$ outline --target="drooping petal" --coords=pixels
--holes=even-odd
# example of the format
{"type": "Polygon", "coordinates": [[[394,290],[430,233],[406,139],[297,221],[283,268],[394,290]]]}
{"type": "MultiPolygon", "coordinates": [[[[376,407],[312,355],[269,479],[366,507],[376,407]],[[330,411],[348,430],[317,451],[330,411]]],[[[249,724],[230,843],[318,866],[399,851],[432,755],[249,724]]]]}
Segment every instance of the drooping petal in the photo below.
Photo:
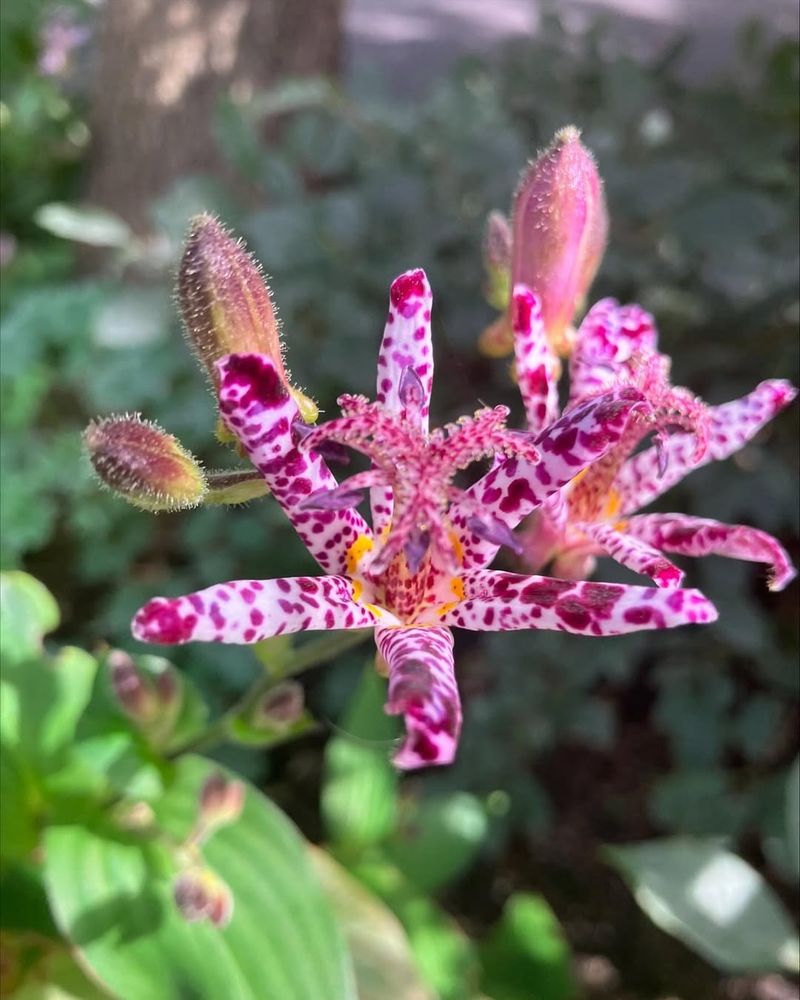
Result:
{"type": "Polygon", "coordinates": [[[513,458],[501,462],[467,491],[465,501],[453,503],[450,513],[451,522],[458,533],[463,551],[463,566],[468,569],[486,567],[497,553],[498,545],[473,535],[466,523],[476,509],[486,516],[500,519],[513,529],[546,499],[612,448],[623,434],[631,413],[645,406],[642,394],[629,386],[610,391],[578,405],[548,427],[534,441],[542,457],[536,465],[513,458]]]}
{"type": "Polygon", "coordinates": [[[559,408],[558,391],[558,373],[560,365],[549,344],[542,317],[541,300],[527,286],[519,284],[514,287],[510,308],[513,333],[517,380],[525,409],[528,430],[537,434],[557,417],[559,408]]]}
{"type": "Polygon", "coordinates": [[[627,527],[617,528],[608,522],[595,524],[579,524],[577,527],[593,540],[611,557],[621,564],[634,572],[651,577],[658,587],[670,588],[680,586],[684,575],[680,569],[663,556],[658,549],[639,538],[627,533],[627,527]]]}
{"type": "Polygon", "coordinates": [[[679,514],[648,514],[631,517],[627,520],[625,529],[628,534],[660,549],[695,557],[714,555],[766,563],[771,569],[769,589],[775,591],[783,590],[797,574],[785,549],[775,538],[760,530],[744,525],[727,525],[714,520],[679,514]]]}
{"type": "Polygon", "coordinates": [[[619,509],[622,514],[632,513],[647,505],[695,469],[715,460],[724,460],[748,443],[763,427],[795,398],[797,391],[787,380],[762,381],[748,396],[711,408],[706,453],[698,457],[695,438],[692,434],[678,433],[670,435],[662,445],[663,453],[659,455],[660,448],[652,447],[633,456],[620,469],[614,485],[619,499],[619,509]]]}
{"type": "Polygon", "coordinates": [[[451,763],[455,755],[462,719],[459,695],[454,673],[452,634],[448,628],[407,626],[400,628],[376,628],[375,637],[379,651],[389,668],[389,688],[386,709],[388,714],[405,716],[407,736],[394,758],[395,765],[404,769],[451,763]]]}
{"type": "Polygon", "coordinates": [[[456,606],[439,617],[442,624],[480,631],[535,629],[553,629],[581,635],[608,636],[637,631],[668,628],[691,623],[709,623],[717,619],[716,609],[699,590],[669,589],[565,580],[487,570],[473,570],[462,575],[465,598],[456,606]]]}
{"type": "Polygon", "coordinates": [[[195,641],[247,644],[278,635],[311,630],[350,629],[373,626],[378,623],[396,624],[394,616],[380,608],[360,604],[353,599],[353,584],[344,576],[283,578],[274,580],[241,580],[220,584],[177,598],[156,597],[141,608],[134,617],[132,628],[134,637],[140,641],[172,645],[195,641]]]}
{"type": "MultiPolygon", "coordinates": [[[[433,372],[431,329],[432,293],[424,270],[414,269],[399,275],[391,285],[388,316],[378,357],[377,400],[389,414],[397,416],[403,413],[420,431],[428,432],[433,372]],[[404,373],[409,368],[418,379],[422,394],[420,401],[409,407],[404,391],[404,373]]],[[[387,486],[378,486],[371,491],[373,527],[377,536],[391,518],[392,508],[392,489],[387,486]]]]}
{"type": "Polygon", "coordinates": [[[621,306],[614,298],[606,298],[595,303],[584,318],[578,330],[570,362],[570,406],[587,396],[611,387],[625,369],[625,364],[639,350],[656,348],[658,338],[653,316],[636,304],[621,306]]]}
{"type": "Polygon", "coordinates": [[[337,481],[317,452],[297,448],[291,428],[297,415],[297,406],[286,390],[271,359],[261,355],[229,355],[218,363],[220,375],[220,412],[229,429],[239,440],[312,555],[326,572],[339,573],[347,569],[347,550],[359,536],[372,534],[364,519],[354,509],[314,511],[300,509],[300,502],[312,493],[337,488],[337,481]]]}

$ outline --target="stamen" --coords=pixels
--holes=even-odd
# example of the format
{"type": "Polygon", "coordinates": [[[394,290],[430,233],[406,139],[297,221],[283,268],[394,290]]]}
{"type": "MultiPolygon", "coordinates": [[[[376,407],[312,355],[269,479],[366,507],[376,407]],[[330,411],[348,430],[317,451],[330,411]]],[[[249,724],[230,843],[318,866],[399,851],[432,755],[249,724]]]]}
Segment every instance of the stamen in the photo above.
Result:
{"type": "Polygon", "coordinates": [[[466,526],[473,534],[493,544],[504,546],[509,548],[518,555],[522,554],[523,550],[522,546],[508,526],[498,518],[484,515],[473,514],[467,519],[466,526]]]}
{"type": "Polygon", "coordinates": [[[406,366],[403,370],[401,375],[398,392],[399,399],[402,405],[410,409],[420,410],[424,402],[425,392],[423,384],[416,372],[411,366],[406,366]]]}
{"type": "Polygon", "coordinates": [[[298,507],[303,510],[340,510],[358,506],[364,500],[364,490],[352,490],[349,486],[345,485],[334,489],[317,491],[309,495],[299,502],[298,507]]]}
{"type": "Polygon", "coordinates": [[[408,568],[411,574],[414,575],[418,572],[430,544],[430,533],[426,530],[415,527],[410,533],[404,545],[404,551],[408,568]]]}

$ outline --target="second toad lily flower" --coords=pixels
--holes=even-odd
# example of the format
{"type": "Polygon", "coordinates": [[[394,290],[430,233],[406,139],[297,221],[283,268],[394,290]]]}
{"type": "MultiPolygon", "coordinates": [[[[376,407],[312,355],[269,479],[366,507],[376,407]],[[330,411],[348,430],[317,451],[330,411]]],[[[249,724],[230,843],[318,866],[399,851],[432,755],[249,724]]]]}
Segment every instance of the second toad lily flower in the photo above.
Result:
{"type": "MultiPolygon", "coordinates": [[[[552,560],[555,573],[574,580],[591,575],[597,555],[608,555],[631,570],[651,577],[660,588],[680,585],[684,573],[661,553],[666,552],[692,556],[717,555],[766,563],[770,568],[770,590],[782,590],[796,575],[787,553],[778,541],[759,529],[680,514],[638,514],[640,510],[697,467],[726,458],[741,448],[797,394],[786,380],[763,381],[747,396],[719,406],[707,406],[685,389],[673,387],[669,381],[669,359],[656,351],[657,335],[651,316],[637,305],[620,306],[615,300],[604,299],[590,310],[580,327],[570,365],[570,407],[584,405],[585,401],[615,385],[633,385],[643,392],[651,407],[650,414],[635,416],[614,446],[600,460],[555,495],[537,512],[522,538],[527,563],[536,570],[552,560]],[[655,444],[637,453],[637,445],[651,432],[655,432],[655,444]]],[[[520,384],[532,422],[552,386],[532,385],[523,372],[520,384]]],[[[547,349],[542,327],[532,339],[540,352],[547,349]]],[[[526,352],[526,344],[518,336],[517,354],[526,352]]]]}
{"type": "MultiPolygon", "coordinates": [[[[452,761],[461,727],[461,708],[454,674],[452,624],[473,630],[548,629],[599,636],[715,620],[715,608],[697,591],[681,590],[666,594],[654,588],[565,581],[487,570],[486,554],[513,540],[511,530],[521,518],[610,451],[624,437],[631,416],[649,407],[636,387],[614,387],[576,407],[537,435],[505,429],[505,408],[482,411],[442,430],[427,431],[433,367],[430,327],[431,293],[423,271],[402,274],[392,285],[388,318],[379,355],[376,404],[359,397],[342,397],[343,417],[309,431],[298,419],[298,410],[271,358],[256,354],[233,354],[219,361],[220,412],[327,576],[226,582],[177,599],[155,598],[137,613],[132,630],[139,640],[163,643],[198,641],[252,643],[275,635],[306,630],[374,628],[377,647],[389,673],[387,712],[405,716],[407,735],[394,760],[403,769],[452,761]],[[338,485],[319,453],[332,442],[350,445],[373,459],[373,468],[338,485]],[[493,512],[474,490],[458,491],[451,482],[456,471],[485,456],[494,457],[493,483],[480,489],[498,492],[493,512]],[[355,509],[365,489],[371,490],[372,528],[355,509]]],[[[515,314],[519,323],[531,322],[528,290],[520,289],[515,314]]]]}

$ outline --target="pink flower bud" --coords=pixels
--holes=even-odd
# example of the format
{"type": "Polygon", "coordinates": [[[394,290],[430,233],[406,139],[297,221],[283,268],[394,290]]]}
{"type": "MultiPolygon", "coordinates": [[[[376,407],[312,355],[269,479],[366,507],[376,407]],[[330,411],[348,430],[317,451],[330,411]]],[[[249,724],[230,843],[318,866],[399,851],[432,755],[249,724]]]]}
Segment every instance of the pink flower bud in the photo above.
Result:
{"type": "Polygon", "coordinates": [[[182,871],[175,880],[173,891],[174,901],[184,920],[191,923],[206,920],[221,928],[228,924],[233,914],[233,896],[227,884],[210,869],[198,865],[182,871]]]}
{"type": "Polygon", "coordinates": [[[235,822],[239,817],[243,809],[245,797],[245,787],[242,781],[228,779],[222,772],[215,772],[206,779],[201,789],[199,799],[200,808],[199,823],[203,830],[204,838],[215,828],[235,822]]]}
{"type": "Polygon", "coordinates": [[[202,468],[194,457],[172,436],[153,423],[142,419],[139,415],[111,416],[91,423],[84,432],[83,438],[92,466],[102,482],[133,505],[148,511],[177,510],[195,506],[201,502],[206,492],[206,483],[202,468]]]}
{"type": "Polygon", "coordinates": [[[224,356],[233,353],[258,353],[268,356],[276,366],[288,390],[292,393],[304,419],[309,422],[316,420],[318,410],[313,400],[291,386],[283,361],[283,347],[279,333],[279,326],[269,289],[256,262],[246,250],[242,242],[235,239],[212,216],[202,215],[193,220],[180,265],[178,279],[178,294],[188,340],[215,387],[219,381],[215,363],[224,356]]]}
{"type": "Polygon", "coordinates": [[[297,682],[290,679],[281,683],[265,694],[254,712],[253,724],[274,728],[287,728],[299,720],[304,710],[304,688],[297,682]]]}
{"type": "Polygon", "coordinates": [[[512,283],[525,283],[541,297],[543,318],[551,344],[560,354],[569,352],[569,332],[575,313],[579,309],[599,267],[607,241],[608,219],[601,180],[593,157],[580,140],[580,130],[571,126],[559,130],[551,144],[524,173],[515,196],[513,214],[512,283]]]}
{"type": "Polygon", "coordinates": [[[139,722],[151,720],[158,713],[158,702],[156,694],[151,685],[142,677],[130,655],[120,650],[113,650],[109,655],[107,660],[111,678],[111,686],[114,696],[126,715],[139,722]]]}

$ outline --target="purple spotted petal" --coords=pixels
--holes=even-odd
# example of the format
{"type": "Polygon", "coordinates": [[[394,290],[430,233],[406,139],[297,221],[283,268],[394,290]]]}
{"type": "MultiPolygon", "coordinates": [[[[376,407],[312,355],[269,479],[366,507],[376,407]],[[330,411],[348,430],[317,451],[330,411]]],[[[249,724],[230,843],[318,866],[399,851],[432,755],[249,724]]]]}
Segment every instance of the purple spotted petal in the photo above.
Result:
{"type": "Polygon", "coordinates": [[[756,435],[760,430],[795,398],[797,390],[786,380],[770,380],[760,383],[748,396],[710,408],[710,425],[708,431],[708,445],[704,454],[698,455],[694,435],[685,433],[671,434],[663,446],[663,459],[655,446],[633,456],[620,469],[614,485],[620,497],[620,509],[622,513],[633,513],[650,503],[694,470],[712,461],[725,459],[740,449],[756,435]]]}
{"type": "Polygon", "coordinates": [[[530,431],[538,434],[558,416],[559,405],[558,392],[558,374],[560,365],[549,344],[542,317],[541,299],[524,285],[516,285],[513,290],[511,305],[511,320],[514,337],[514,348],[517,380],[525,409],[527,426],[530,431]]]}
{"type": "Polygon", "coordinates": [[[454,759],[462,720],[459,695],[454,674],[452,634],[448,628],[407,626],[402,628],[377,628],[375,636],[378,649],[389,668],[389,686],[386,710],[388,714],[405,716],[406,736],[401,747],[394,757],[394,764],[403,769],[448,764],[454,759]]]}
{"type": "Polygon", "coordinates": [[[648,514],[628,518],[625,529],[627,534],[656,548],[693,557],[712,555],[765,563],[772,569],[769,586],[772,591],[781,591],[798,575],[787,552],[777,540],[763,531],[745,525],[729,525],[713,520],[678,514],[648,514]]]}
{"type": "Polygon", "coordinates": [[[682,571],[663,556],[661,552],[641,539],[628,534],[626,525],[618,529],[607,523],[599,524],[579,524],[578,528],[587,536],[595,541],[605,553],[622,565],[636,573],[651,577],[659,587],[675,587],[680,585],[684,575],[682,571]]]}
{"type": "Polygon", "coordinates": [[[451,520],[459,534],[464,552],[463,566],[468,569],[486,567],[496,555],[498,546],[471,533],[465,524],[477,507],[483,517],[495,517],[512,529],[545,500],[613,447],[625,431],[631,413],[646,407],[643,395],[632,387],[620,387],[578,405],[548,427],[535,441],[542,459],[534,465],[512,458],[500,463],[469,489],[465,503],[454,503],[451,509],[451,520]]]}
{"type": "Polygon", "coordinates": [[[313,493],[336,488],[338,484],[318,452],[300,450],[293,439],[292,428],[297,416],[297,407],[285,389],[275,365],[269,357],[253,354],[228,356],[218,363],[220,378],[220,412],[226,424],[239,440],[312,555],[326,572],[338,573],[346,570],[348,549],[359,535],[371,535],[369,527],[355,510],[303,511],[299,503],[313,493]]]}
{"type": "Polygon", "coordinates": [[[349,629],[396,623],[395,617],[387,612],[374,611],[352,600],[352,583],[343,576],[285,578],[273,580],[241,580],[220,584],[177,598],[155,597],[136,613],[132,628],[134,637],[140,641],[170,645],[198,641],[246,644],[283,634],[312,630],[349,629]]]}
{"type": "Polygon", "coordinates": [[[535,629],[553,629],[581,635],[610,636],[636,631],[669,628],[681,625],[713,622],[717,617],[716,609],[700,591],[572,581],[487,570],[473,570],[461,576],[466,598],[439,618],[442,624],[480,631],[535,629]]]}

